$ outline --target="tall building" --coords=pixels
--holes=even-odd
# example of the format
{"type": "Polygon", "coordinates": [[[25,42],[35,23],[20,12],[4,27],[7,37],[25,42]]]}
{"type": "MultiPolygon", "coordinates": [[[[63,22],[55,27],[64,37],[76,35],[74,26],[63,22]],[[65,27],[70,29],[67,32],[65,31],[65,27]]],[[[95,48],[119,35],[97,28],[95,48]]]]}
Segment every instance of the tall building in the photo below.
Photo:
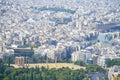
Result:
{"type": "Polygon", "coordinates": [[[73,62],[79,60],[85,61],[85,54],[84,54],[79,51],[75,52],[74,51],[71,55],[71,59],[73,62]]]}
{"type": "Polygon", "coordinates": [[[74,61],[81,60],[85,62],[87,62],[87,60],[90,60],[92,56],[92,55],[89,51],[83,50],[79,51],[77,51],[72,53],[71,56],[71,60],[74,61]]]}

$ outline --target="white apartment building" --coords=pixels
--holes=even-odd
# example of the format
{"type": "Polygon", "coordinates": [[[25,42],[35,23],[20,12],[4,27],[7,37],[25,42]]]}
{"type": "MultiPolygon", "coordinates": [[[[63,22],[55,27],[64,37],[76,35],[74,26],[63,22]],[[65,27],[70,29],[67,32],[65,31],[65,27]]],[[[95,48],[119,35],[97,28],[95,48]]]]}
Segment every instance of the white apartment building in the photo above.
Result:
{"type": "Polygon", "coordinates": [[[74,61],[81,60],[85,62],[87,62],[87,60],[91,59],[92,55],[89,51],[83,50],[79,51],[77,51],[72,53],[71,56],[71,60],[74,61]]]}

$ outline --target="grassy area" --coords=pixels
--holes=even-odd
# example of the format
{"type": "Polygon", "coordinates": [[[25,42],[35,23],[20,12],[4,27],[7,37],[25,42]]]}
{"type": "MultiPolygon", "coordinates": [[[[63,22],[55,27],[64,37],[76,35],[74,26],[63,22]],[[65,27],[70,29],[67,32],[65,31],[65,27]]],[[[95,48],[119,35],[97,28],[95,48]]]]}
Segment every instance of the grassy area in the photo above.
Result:
{"type": "MultiPolygon", "coordinates": [[[[48,64],[44,63],[40,63],[36,64],[29,64],[29,68],[35,67],[34,68],[37,66],[42,67],[42,66],[48,68],[52,69],[50,68],[56,68],[69,67],[71,69],[82,69],[80,68],[85,69],[85,67],[80,67],[82,66],[75,65],[71,63],[46,63],[48,64]]],[[[16,68],[20,68],[22,66],[18,66],[14,64],[10,65],[13,66],[16,68]]]]}

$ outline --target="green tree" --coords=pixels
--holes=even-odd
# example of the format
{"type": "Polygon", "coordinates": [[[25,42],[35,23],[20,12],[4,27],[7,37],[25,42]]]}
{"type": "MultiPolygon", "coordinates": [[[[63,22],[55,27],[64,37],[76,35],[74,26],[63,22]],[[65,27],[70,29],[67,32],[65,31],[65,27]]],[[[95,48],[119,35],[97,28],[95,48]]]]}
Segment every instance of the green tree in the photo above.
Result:
{"type": "Polygon", "coordinates": [[[81,60],[77,60],[79,61],[75,61],[74,64],[81,66],[84,66],[86,64],[81,60]]]}
{"type": "Polygon", "coordinates": [[[0,74],[0,80],[1,80],[5,77],[4,76],[3,74],[0,74]]]}
{"type": "Polygon", "coordinates": [[[9,80],[9,78],[5,78],[2,80],[9,80]]]}

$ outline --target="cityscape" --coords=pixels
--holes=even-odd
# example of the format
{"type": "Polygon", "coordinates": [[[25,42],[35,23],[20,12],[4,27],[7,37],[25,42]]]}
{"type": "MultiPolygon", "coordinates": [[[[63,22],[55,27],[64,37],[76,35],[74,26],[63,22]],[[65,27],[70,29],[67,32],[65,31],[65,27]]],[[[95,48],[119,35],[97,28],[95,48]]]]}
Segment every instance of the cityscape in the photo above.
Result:
{"type": "Polygon", "coordinates": [[[120,80],[120,0],[0,0],[0,80],[120,80]],[[7,68],[3,68],[3,66],[6,67],[7,68]]]}

